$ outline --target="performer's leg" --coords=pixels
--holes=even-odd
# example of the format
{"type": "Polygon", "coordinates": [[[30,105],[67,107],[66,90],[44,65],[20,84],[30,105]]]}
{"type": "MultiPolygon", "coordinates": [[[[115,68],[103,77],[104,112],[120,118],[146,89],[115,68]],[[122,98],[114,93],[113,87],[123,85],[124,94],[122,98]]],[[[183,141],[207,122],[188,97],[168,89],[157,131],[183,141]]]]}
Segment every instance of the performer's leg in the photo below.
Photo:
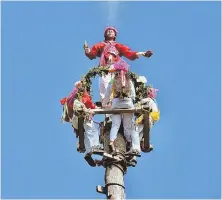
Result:
{"type": "Polygon", "coordinates": [[[109,83],[111,80],[111,74],[106,74],[108,75],[105,75],[101,77],[99,77],[99,92],[101,101],[101,103],[103,99],[104,99],[107,87],[108,87],[109,83]]]}
{"type": "Polygon", "coordinates": [[[133,115],[134,117],[133,113],[126,113],[124,114],[123,115],[123,119],[124,135],[125,137],[128,142],[131,142],[131,136],[134,131],[134,124],[133,115]]]}
{"type": "Polygon", "coordinates": [[[113,114],[112,116],[111,114],[112,124],[111,130],[110,133],[110,142],[114,142],[117,137],[118,131],[120,127],[121,123],[121,115],[119,115],[113,114]]]}
{"type": "Polygon", "coordinates": [[[96,165],[96,164],[92,157],[92,147],[95,146],[99,145],[99,136],[98,129],[97,131],[94,123],[91,119],[90,121],[85,121],[84,123],[85,135],[85,139],[84,139],[86,151],[85,157],[84,157],[86,161],[87,161],[90,166],[95,167],[96,165]]]}
{"type": "Polygon", "coordinates": [[[143,131],[144,125],[142,124],[136,124],[135,126],[135,130],[139,133],[139,137],[140,141],[142,140],[143,136],[143,131]]]}
{"type": "Polygon", "coordinates": [[[140,128],[139,130],[136,124],[134,131],[133,131],[131,136],[132,140],[132,150],[137,150],[135,151],[141,152],[140,143],[140,138],[139,133],[140,135],[140,128]]]}
{"type": "Polygon", "coordinates": [[[86,154],[91,152],[91,148],[89,138],[88,140],[88,136],[87,138],[85,133],[84,141],[86,152],[85,151],[86,154]]]}
{"type": "Polygon", "coordinates": [[[120,127],[121,123],[121,115],[112,115],[111,117],[112,121],[112,125],[110,133],[110,141],[109,146],[111,151],[114,152],[115,150],[114,142],[117,137],[118,131],[120,127]]]}
{"type": "MultiPolygon", "coordinates": [[[[99,87],[100,101],[102,102],[105,96],[106,91],[110,81],[111,81],[111,74],[106,74],[108,75],[105,75],[101,77],[99,77],[99,87]]],[[[110,115],[109,114],[105,114],[105,120],[107,117],[110,118],[110,115]]]]}
{"type": "MultiPolygon", "coordinates": [[[[100,146],[99,139],[99,132],[95,125],[95,123],[91,120],[89,121],[84,122],[85,136],[85,138],[87,138],[89,142],[90,150],[91,152],[92,147],[98,147],[100,146]]],[[[87,140],[86,141],[87,143],[87,140]]]]}

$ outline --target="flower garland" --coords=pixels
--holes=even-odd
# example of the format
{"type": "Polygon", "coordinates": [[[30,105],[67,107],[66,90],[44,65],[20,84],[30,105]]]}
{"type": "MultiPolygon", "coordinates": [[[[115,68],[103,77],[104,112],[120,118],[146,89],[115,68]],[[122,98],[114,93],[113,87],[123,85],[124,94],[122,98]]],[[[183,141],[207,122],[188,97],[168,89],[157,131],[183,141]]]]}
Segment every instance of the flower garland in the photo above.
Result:
{"type": "MultiPolygon", "coordinates": [[[[101,76],[105,75],[109,73],[109,67],[98,66],[89,70],[87,74],[81,78],[81,80],[76,83],[75,86],[72,91],[68,97],[65,97],[60,100],[60,103],[63,107],[62,121],[71,122],[74,112],[73,108],[73,104],[75,100],[79,100],[77,101],[82,102],[84,95],[85,97],[87,92],[88,93],[88,97],[89,102],[91,98],[90,94],[92,90],[91,89],[91,85],[92,83],[91,78],[95,78],[97,74],[98,75],[101,76]]],[[[85,109],[82,115],[87,117],[90,113],[87,112],[88,109],[85,109]]]]}
{"type": "MultiPolygon", "coordinates": [[[[81,79],[73,90],[74,91],[75,90],[74,96],[72,96],[71,103],[70,105],[70,103],[66,97],[60,100],[61,104],[65,107],[63,107],[64,112],[64,116],[62,118],[67,120],[63,120],[65,121],[70,121],[72,117],[73,113],[73,108],[72,108],[74,100],[76,99],[81,102],[85,92],[88,92],[89,96],[91,95],[92,91],[91,87],[92,83],[91,78],[95,78],[97,75],[101,77],[111,72],[110,67],[106,66],[98,66],[89,70],[87,74],[81,78],[81,79]],[[70,120],[66,119],[69,118],[70,120]],[[68,102],[68,107],[67,105],[68,102]]],[[[131,72],[126,72],[127,76],[131,79],[134,85],[136,94],[136,98],[135,103],[147,97],[147,88],[150,87],[146,85],[146,78],[140,76],[135,73],[131,72]]]]}
{"type": "Polygon", "coordinates": [[[75,97],[79,100],[81,100],[81,98],[83,95],[84,91],[86,91],[90,93],[92,91],[91,89],[91,85],[92,83],[91,78],[95,78],[97,74],[98,75],[101,77],[108,74],[109,72],[109,67],[98,66],[96,67],[95,67],[89,70],[87,74],[83,77],[81,78],[82,86],[79,90],[77,94],[77,97],[75,97]]]}
{"type": "MultiPolygon", "coordinates": [[[[91,78],[95,78],[97,74],[98,75],[101,76],[106,75],[110,72],[110,68],[108,67],[98,66],[100,67],[95,67],[92,69],[88,71],[88,72],[82,79],[83,86],[81,90],[79,90],[77,98],[80,99],[83,94],[83,91],[86,90],[89,92],[91,92],[91,85],[92,83],[91,78]]],[[[139,81],[140,76],[135,73],[131,72],[128,72],[127,75],[132,81],[134,85],[136,94],[136,102],[140,101],[142,99],[147,97],[147,89],[149,86],[145,85],[146,81],[143,80],[139,81]]]]}
{"type": "Polygon", "coordinates": [[[132,81],[134,85],[136,94],[136,98],[135,102],[136,100],[135,104],[136,103],[144,98],[148,97],[147,96],[147,90],[148,86],[146,84],[146,80],[137,80],[141,77],[139,76],[135,73],[131,72],[128,72],[128,76],[132,81]]]}

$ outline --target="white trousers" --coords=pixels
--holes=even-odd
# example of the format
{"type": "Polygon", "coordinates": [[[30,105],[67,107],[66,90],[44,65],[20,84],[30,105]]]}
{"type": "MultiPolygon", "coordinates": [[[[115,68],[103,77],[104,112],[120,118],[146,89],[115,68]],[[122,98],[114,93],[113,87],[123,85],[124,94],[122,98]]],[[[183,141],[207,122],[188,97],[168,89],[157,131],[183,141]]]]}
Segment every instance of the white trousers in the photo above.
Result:
{"type": "Polygon", "coordinates": [[[112,127],[110,133],[110,141],[114,141],[117,137],[118,131],[120,127],[121,123],[122,119],[123,120],[124,134],[125,137],[128,142],[131,142],[131,135],[132,135],[134,131],[133,114],[134,113],[125,113],[121,115],[117,115],[115,114],[111,115],[112,123],[112,127]]]}
{"type": "Polygon", "coordinates": [[[86,153],[89,153],[92,149],[92,147],[97,146],[101,146],[99,142],[99,130],[96,126],[95,124],[92,120],[88,121],[88,120],[84,122],[85,135],[84,140],[86,151],[86,153]]]}
{"type": "Polygon", "coordinates": [[[99,92],[101,100],[101,102],[103,98],[104,99],[106,91],[110,81],[111,81],[112,76],[110,73],[101,77],[99,77],[99,92]]]}
{"type": "MultiPolygon", "coordinates": [[[[143,135],[143,131],[144,125],[142,124],[136,124],[135,127],[134,132],[132,138],[132,149],[135,149],[141,151],[140,144],[141,139],[142,141],[143,135]]],[[[153,124],[152,119],[150,116],[149,121],[150,129],[151,129],[153,124]]]]}
{"type": "Polygon", "coordinates": [[[135,125],[135,128],[133,132],[131,137],[132,139],[132,144],[131,149],[136,150],[140,152],[141,152],[140,142],[141,138],[140,139],[141,134],[143,137],[143,125],[140,125],[141,127],[140,126],[138,130],[138,125],[135,125]]]}

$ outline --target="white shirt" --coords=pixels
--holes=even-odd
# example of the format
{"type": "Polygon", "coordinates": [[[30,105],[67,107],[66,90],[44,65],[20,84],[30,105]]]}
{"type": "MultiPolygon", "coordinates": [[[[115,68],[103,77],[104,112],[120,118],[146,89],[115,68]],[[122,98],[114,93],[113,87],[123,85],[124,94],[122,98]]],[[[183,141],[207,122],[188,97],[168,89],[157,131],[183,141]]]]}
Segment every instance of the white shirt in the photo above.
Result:
{"type": "MultiPolygon", "coordinates": [[[[112,101],[112,108],[132,108],[134,107],[133,102],[134,101],[136,96],[135,93],[135,89],[134,85],[130,79],[130,86],[131,90],[130,93],[130,97],[125,98],[121,99],[123,98],[114,98],[112,101]]],[[[108,88],[107,88],[103,102],[103,106],[106,106],[108,103],[110,99],[112,92],[112,84],[109,84],[108,88]]]]}
{"type": "Polygon", "coordinates": [[[157,112],[159,111],[158,107],[156,103],[152,98],[148,97],[149,98],[142,99],[141,102],[143,104],[145,104],[149,106],[152,110],[152,111],[157,112]]]}

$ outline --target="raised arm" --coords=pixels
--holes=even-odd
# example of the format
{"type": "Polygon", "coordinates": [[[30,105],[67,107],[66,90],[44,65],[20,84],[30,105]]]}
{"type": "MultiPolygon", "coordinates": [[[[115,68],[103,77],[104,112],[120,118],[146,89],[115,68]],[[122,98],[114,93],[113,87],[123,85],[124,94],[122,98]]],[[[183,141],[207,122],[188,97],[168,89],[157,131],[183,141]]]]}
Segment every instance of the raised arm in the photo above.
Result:
{"type": "Polygon", "coordinates": [[[84,48],[85,54],[90,60],[94,59],[98,56],[99,56],[101,44],[99,43],[93,46],[92,49],[89,48],[87,43],[85,41],[84,48]]]}

